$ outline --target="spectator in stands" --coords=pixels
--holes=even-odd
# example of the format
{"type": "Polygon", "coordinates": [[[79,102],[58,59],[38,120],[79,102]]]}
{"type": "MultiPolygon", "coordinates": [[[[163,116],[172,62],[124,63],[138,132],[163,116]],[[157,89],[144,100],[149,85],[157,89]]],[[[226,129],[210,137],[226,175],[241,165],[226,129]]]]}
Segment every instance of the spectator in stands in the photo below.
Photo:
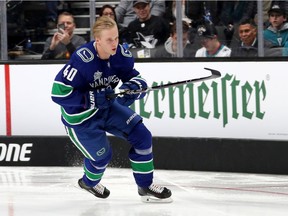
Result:
{"type": "Polygon", "coordinates": [[[46,8],[47,10],[46,19],[47,23],[46,24],[48,29],[53,29],[57,27],[56,24],[57,17],[59,12],[68,9],[68,3],[62,0],[63,1],[59,1],[55,0],[53,1],[49,0],[51,1],[45,1],[46,8]]]}
{"type": "Polygon", "coordinates": [[[114,20],[117,21],[116,16],[115,10],[113,6],[109,5],[103,5],[101,9],[100,8],[99,16],[108,16],[114,20]]]}
{"type": "Polygon", "coordinates": [[[248,56],[258,56],[258,50],[257,31],[257,27],[253,19],[243,19],[240,23],[238,29],[238,33],[240,40],[240,44],[235,45],[234,48],[232,45],[232,49],[231,56],[239,56],[243,57],[248,56]]]}
{"type": "Polygon", "coordinates": [[[272,4],[275,5],[280,5],[278,6],[284,10],[286,15],[288,14],[288,1],[286,0],[272,0],[272,4]]]}
{"type": "Polygon", "coordinates": [[[288,41],[286,41],[283,48],[282,52],[282,56],[288,56],[288,41]]]}
{"type": "Polygon", "coordinates": [[[127,30],[127,34],[124,36],[129,44],[130,47],[135,48],[155,48],[156,46],[163,45],[169,36],[170,32],[169,31],[169,26],[167,21],[163,18],[159,16],[155,16],[151,14],[151,8],[149,0],[137,0],[133,2],[133,8],[137,16],[137,18],[128,25],[127,30]]]}
{"type": "MultiPolygon", "coordinates": [[[[205,21],[215,23],[213,24],[217,23],[218,18],[217,14],[218,10],[218,5],[217,1],[209,1],[189,0],[181,0],[182,15],[182,19],[189,23],[190,27],[189,39],[190,43],[194,43],[195,38],[197,35],[197,27],[205,23],[205,21]]],[[[164,17],[165,19],[169,21],[170,24],[174,22],[176,19],[177,13],[176,15],[177,11],[176,2],[179,0],[175,0],[171,1],[166,1],[166,11],[164,17]]]]}
{"type": "Polygon", "coordinates": [[[58,20],[57,24],[59,27],[62,23],[64,25],[64,29],[60,28],[57,32],[55,32],[53,36],[48,38],[45,43],[44,50],[43,54],[41,59],[69,59],[71,55],[76,49],[85,43],[86,43],[86,41],[83,37],[74,34],[74,31],[76,27],[74,20],[74,18],[72,14],[67,12],[63,12],[58,16],[58,20]]]}
{"type": "Polygon", "coordinates": [[[47,21],[47,27],[48,29],[52,29],[56,28],[56,21],[58,14],[58,1],[46,1],[45,3],[47,11],[46,17],[47,21]]]}
{"type": "MultiPolygon", "coordinates": [[[[225,44],[230,47],[230,44],[233,39],[235,31],[235,29],[238,29],[239,22],[243,19],[249,19],[254,18],[257,8],[256,1],[218,1],[218,5],[220,9],[218,13],[219,19],[217,25],[222,26],[225,39],[225,44]]],[[[220,28],[217,29],[220,30],[220,28]]]]}
{"type": "MultiPolygon", "coordinates": [[[[174,21],[174,24],[172,26],[170,36],[167,40],[164,45],[156,49],[155,56],[155,57],[164,58],[177,57],[177,37],[176,24],[174,21]]],[[[193,57],[195,56],[195,52],[194,52],[190,43],[188,39],[189,37],[189,30],[190,26],[189,25],[186,21],[182,21],[183,39],[183,57],[193,57]]]]}
{"type": "Polygon", "coordinates": [[[220,1],[215,0],[211,1],[211,0],[206,1],[192,0],[188,0],[190,1],[185,1],[185,10],[186,16],[192,20],[192,26],[197,29],[197,26],[202,25],[206,22],[209,22],[214,24],[215,26],[218,22],[218,7],[219,9],[218,3],[220,1]]]}
{"type": "MultiPolygon", "coordinates": [[[[271,8],[272,5],[277,5],[285,11],[285,14],[288,14],[288,1],[286,0],[285,1],[281,0],[265,0],[262,2],[263,6],[263,21],[265,30],[270,24],[269,21],[269,17],[268,12],[271,8]]],[[[256,24],[258,21],[258,14],[255,14],[255,17],[254,20],[256,24]]]]}
{"type": "Polygon", "coordinates": [[[218,34],[216,29],[214,25],[210,23],[205,23],[205,24],[199,27],[197,31],[199,36],[201,39],[201,43],[203,47],[197,50],[196,53],[195,57],[230,57],[231,53],[231,49],[221,43],[218,39],[218,34]]]}
{"type": "MultiPolygon", "coordinates": [[[[171,27],[176,20],[177,13],[176,0],[172,0],[174,1],[166,1],[165,4],[166,8],[165,13],[163,17],[168,21],[169,21],[169,25],[170,23],[171,27]]],[[[182,16],[182,20],[186,21],[189,24],[191,24],[192,20],[188,18],[186,14],[187,8],[187,2],[189,1],[183,0],[181,2],[182,16]]]]}
{"type": "Polygon", "coordinates": [[[286,21],[286,15],[285,10],[278,5],[272,5],[271,9],[268,11],[269,19],[270,24],[267,29],[264,30],[264,40],[268,42],[271,48],[283,47],[288,40],[288,24],[286,21]]]}
{"type": "MultiPolygon", "coordinates": [[[[120,0],[120,1],[116,8],[115,9],[117,20],[117,21],[119,28],[119,32],[125,32],[125,31],[128,26],[130,22],[134,21],[137,17],[137,16],[134,9],[133,10],[133,5],[134,1],[132,0],[120,0]]],[[[161,0],[152,0],[150,1],[151,15],[158,16],[163,16],[165,12],[165,1],[161,0]]]]}
{"type": "MultiPolygon", "coordinates": [[[[272,4],[272,0],[265,0],[261,3],[263,4],[262,8],[263,18],[263,22],[264,28],[267,28],[269,25],[269,19],[268,12],[270,9],[272,4]]],[[[255,24],[256,23],[258,23],[258,13],[256,13],[254,17],[255,24]]]]}
{"type": "MultiPolygon", "coordinates": [[[[113,6],[109,5],[103,5],[101,9],[100,10],[99,14],[100,18],[102,16],[108,16],[114,20],[117,24],[118,25],[119,37],[119,43],[122,44],[123,44],[123,39],[122,41],[123,35],[125,32],[120,31],[120,28],[117,21],[115,9],[113,6]]],[[[124,47],[127,48],[129,47],[124,47]]]]}
{"type": "Polygon", "coordinates": [[[197,45],[197,41],[195,44],[195,39],[197,40],[197,27],[200,25],[205,23],[205,20],[209,22],[213,22],[217,20],[217,1],[213,1],[185,0],[175,0],[171,1],[165,1],[166,9],[164,16],[164,18],[168,21],[171,27],[175,21],[177,16],[179,17],[179,15],[177,15],[177,7],[176,2],[181,2],[182,18],[182,20],[186,21],[190,26],[189,33],[189,42],[194,45],[194,50],[196,50],[201,47],[197,45]]]}
{"type": "Polygon", "coordinates": [[[227,26],[229,24],[239,24],[239,22],[243,19],[249,19],[254,18],[256,11],[256,1],[219,1],[220,6],[221,10],[219,16],[221,24],[223,24],[227,26]]]}

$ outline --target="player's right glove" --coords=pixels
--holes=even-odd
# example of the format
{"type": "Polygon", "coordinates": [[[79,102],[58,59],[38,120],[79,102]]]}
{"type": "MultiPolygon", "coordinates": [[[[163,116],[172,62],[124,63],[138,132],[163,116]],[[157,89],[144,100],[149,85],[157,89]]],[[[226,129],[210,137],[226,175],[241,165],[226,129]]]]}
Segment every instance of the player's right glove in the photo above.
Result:
{"type": "Polygon", "coordinates": [[[113,94],[114,92],[114,90],[112,89],[107,89],[103,88],[99,90],[89,91],[87,96],[86,107],[91,108],[95,108],[104,109],[110,107],[115,100],[115,99],[108,98],[107,95],[113,94]]]}
{"type": "MultiPolygon", "coordinates": [[[[133,90],[145,89],[147,88],[147,84],[145,80],[141,78],[140,78],[137,77],[133,78],[129,81],[122,84],[119,88],[120,91],[133,90]]],[[[130,94],[128,93],[121,96],[118,96],[117,99],[118,103],[119,103],[125,106],[130,106],[134,101],[138,99],[141,99],[147,94],[144,92],[136,94],[130,94]]]]}

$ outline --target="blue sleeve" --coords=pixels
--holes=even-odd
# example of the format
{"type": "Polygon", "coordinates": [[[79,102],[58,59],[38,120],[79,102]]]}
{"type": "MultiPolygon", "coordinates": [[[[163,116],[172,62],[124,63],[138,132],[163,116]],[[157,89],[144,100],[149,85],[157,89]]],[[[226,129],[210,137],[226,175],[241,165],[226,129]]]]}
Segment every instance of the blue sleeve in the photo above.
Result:
{"type": "MultiPolygon", "coordinates": [[[[80,109],[77,111],[82,111],[84,107],[85,103],[85,93],[86,93],[84,85],[85,83],[85,78],[81,74],[81,62],[74,59],[69,61],[59,72],[56,76],[52,88],[52,100],[56,103],[63,107],[68,108],[80,109]]],[[[72,111],[76,113],[76,110],[72,111]]]]}

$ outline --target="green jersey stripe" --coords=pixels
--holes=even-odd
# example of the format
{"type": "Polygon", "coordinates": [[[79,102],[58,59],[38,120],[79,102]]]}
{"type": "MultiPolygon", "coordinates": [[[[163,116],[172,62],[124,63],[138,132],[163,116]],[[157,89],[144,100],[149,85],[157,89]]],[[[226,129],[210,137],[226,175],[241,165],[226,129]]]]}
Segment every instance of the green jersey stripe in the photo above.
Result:
{"type": "Polygon", "coordinates": [[[66,127],[68,134],[68,135],[74,144],[82,153],[86,158],[90,158],[89,159],[94,161],[93,157],[91,156],[87,150],[86,150],[78,139],[73,128],[66,127]]]}
{"type": "Polygon", "coordinates": [[[57,97],[66,97],[70,95],[73,91],[73,87],[69,85],[65,85],[65,84],[60,82],[54,81],[52,89],[52,96],[57,97]]]}
{"type": "Polygon", "coordinates": [[[86,175],[89,180],[94,181],[101,179],[103,175],[103,172],[101,173],[96,174],[89,171],[86,167],[87,166],[84,166],[84,170],[86,175]]]}
{"type": "Polygon", "coordinates": [[[74,114],[69,114],[65,111],[63,107],[61,107],[61,113],[65,121],[71,125],[76,125],[80,124],[86,120],[91,118],[92,117],[97,113],[98,109],[94,109],[94,108],[86,110],[86,111],[80,113],[74,114]]]}
{"type": "Polygon", "coordinates": [[[133,172],[138,173],[149,173],[153,171],[154,169],[153,159],[149,160],[151,161],[146,161],[138,162],[130,160],[131,164],[131,165],[133,172]]]}

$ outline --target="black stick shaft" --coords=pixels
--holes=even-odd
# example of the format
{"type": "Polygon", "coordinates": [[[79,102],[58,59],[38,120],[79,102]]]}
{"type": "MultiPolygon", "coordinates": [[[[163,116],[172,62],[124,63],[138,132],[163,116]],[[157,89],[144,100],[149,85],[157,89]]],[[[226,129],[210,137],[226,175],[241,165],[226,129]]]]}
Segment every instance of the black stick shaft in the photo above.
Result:
{"type": "Polygon", "coordinates": [[[109,95],[109,96],[107,97],[112,99],[122,95],[129,94],[137,94],[155,90],[157,90],[165,88],[177,86],[186,84],[193,83],[206,80],[213,79],[220,77],[221,77],[221,73],[218,71],[213,69],[205,68],[204,69],[211,71],[211,75],[204,77],[197,78],[188,80],[180,81],[172,83],[164,84],[156,86],[145,88],[146,89],[129,90],[122,92],[109,95]]]}

